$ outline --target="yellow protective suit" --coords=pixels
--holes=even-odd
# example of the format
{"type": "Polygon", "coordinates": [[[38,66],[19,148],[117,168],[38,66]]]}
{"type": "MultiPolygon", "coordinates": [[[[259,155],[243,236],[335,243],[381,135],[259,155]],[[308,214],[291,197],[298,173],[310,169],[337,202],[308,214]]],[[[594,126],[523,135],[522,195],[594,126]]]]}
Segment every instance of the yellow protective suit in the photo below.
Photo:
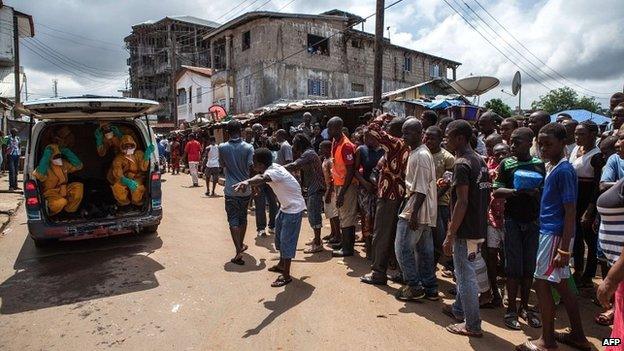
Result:
{"type": "MultiPolygon", "coordinates": [[[[149,166],[149,159],[145,160],[143,151],[135,150],[134,155],[127,155],[122,152],[116,156],[109,171],[108,178],[111,183],[112,192],[119,205],[125,206],[131,203],[135,205],[142,205],[144,200],[145,190],[144,182],[149,166]],[[137,187],[133,192],[128,186],[123,183],[123,177],[133,180],[137,183],[137,187]]],[[[120,145],[132,144],[135,149],[137,145],[131,135],[123,135],[120,145]]]]}
{"type": "MultiPolygon", "coordinates": [[[[50,164],[46,174],[41,174],[35,169],[31,175],[42,183],[42,192],[46,201],[49,215],[53,216],[63,211],[70,213],[76,212],[82,200],[84,191],[84,187],[82,183],[76,182],[68,183],[68,174],[78,171],[83,167],[82,162],[75,166],[70,163],[66,160],[62,160],[62,165],[57,165],[53,164],[50,158],[50,164]]],[[[52,158],[61,154],[58,144],[50,144],[52,151],[52,158]]]]}
{"type": "Polygon", "coordinates": [[[115,155],[119,154],[121,151],[121,142],[120,138],[111,131],[112,137],[108,139],[103,131],[103,129],[110,127],[108,122],[104,122],[100,123],[100,127],[98,129],[102,132],[103,138],[103,142],[100,144],[96,144],[97,152],[100,157],[104,157],[107,153],[109,149],[112,149],[115,155]]]}

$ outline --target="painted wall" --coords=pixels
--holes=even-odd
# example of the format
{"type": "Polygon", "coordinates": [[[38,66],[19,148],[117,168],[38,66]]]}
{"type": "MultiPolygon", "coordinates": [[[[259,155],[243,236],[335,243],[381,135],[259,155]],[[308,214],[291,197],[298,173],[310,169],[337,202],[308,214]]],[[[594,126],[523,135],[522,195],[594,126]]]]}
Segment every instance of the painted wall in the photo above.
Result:
{"type": "Polygon", "coordinates": [[[186,97],[186,104],[178,104],[178,121],[181,122],[194,120],[197,113],[207,113],[209,108],[213,103],[213,98],[212,83],[210,78],[188,71],[186,71],[178,80],[176,83],[176,92],[180,89],[185,89],[186,97]],[[189,98],[189,92],[191,93],[189,98]]]}

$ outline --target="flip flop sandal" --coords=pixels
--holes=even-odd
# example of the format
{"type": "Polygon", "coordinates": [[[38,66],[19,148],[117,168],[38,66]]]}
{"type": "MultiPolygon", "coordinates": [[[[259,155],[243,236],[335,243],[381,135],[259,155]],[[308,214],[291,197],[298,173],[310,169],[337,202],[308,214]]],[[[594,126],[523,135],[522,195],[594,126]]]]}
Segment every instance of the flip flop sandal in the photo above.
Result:
{"type": "Polygon", "coordinates": [[[452,310],[452,306],[450,305],[445,305],[442,309],[443,314],[447,315],[448,316],[454,320],[458,322],[464,322],[464,319],[456,316],[453,312],[452,310]]]}
{"type": "Polygon", "coordinates": [[[518,314],[514,312],[510,312],[505,314],[504,319],[504,325],[513,330],[521,330],[521,326],[518,320],[518,314]]]}
{"type": "Polygon", "coordinates": [[[311,247],[304,250],[303,252],[307,254],[314,253],[316,253],[324,251],[323,247],[319,245],[312,245],[311,247]]]}
{"type": "Polygon", "coordinates": [[[537,314],[533,311],[528,310],[524,310],[519,313],[519,317],[525,321],[528,325],[534,328],[541,328],[542,326],[541,320],[539,318],[537,314]]]}
{"type": "Polygon", "coordinates": [[[479,338],[484,336],[482,332],[472,332],[466,329],[464,325],[458,324],[452,324],[448,326],[447,325],[446,330],[452,333],[457,335],[461,335],[471,337],[475,337],[479,338]]]}
{"type": "Polygon", "coordinates": [[[555,350],[558,348],[543,348],[538,346],[533,343],[533,341],[529,340],[522,344],[516,346],[515,349],[517,351],[542,351],[555,350]]]}
{"type": "Polygon", "coordinates": [[[589,342],[586,344],[577,342],[569,337],[571,336],[570,329],[568,328],[562,332],[555,331],[554,336],[555,340],[560,343],[567,345],[578,350],[585,351],[591,351],[592,347],[589,342]]]}
{"type": "Polygon", "coordinates": [[[246,251],[248,249],[248,245],[244,244],[243,245],[241,249],[241,253],[246,251]]]}
{"type": "Polygon", "coordinates": [[[233,258],[229,261],[232,263],[238,265],[244,265],[245,263],[243,259],[241,258],[233,258]]]}
{"type": "Polygon", "coordinates": [[[272,272],[279,273],[283,272],[283,269],[280,267],[276,265],[274,266],[273,266],[269,268],[268,267],[268,271],[272,272]]]}
{"type": "Polygon", "coordinates": [[[614,312],[608,314],[607,311],[604,312],[600,313],[595,317],[595,323],[596,323],[603,326],[610,326],[613,324],[614,316],[614,312]],[[611,314],[610,316],[608,315],[611,314]]]}
{"type": "Polygon", "coordinates": [[[282,275],[280,275],[271,285],[271,287],[281,287],[286,285],[292,282],[292,278],[286,278],[282,275]]]}

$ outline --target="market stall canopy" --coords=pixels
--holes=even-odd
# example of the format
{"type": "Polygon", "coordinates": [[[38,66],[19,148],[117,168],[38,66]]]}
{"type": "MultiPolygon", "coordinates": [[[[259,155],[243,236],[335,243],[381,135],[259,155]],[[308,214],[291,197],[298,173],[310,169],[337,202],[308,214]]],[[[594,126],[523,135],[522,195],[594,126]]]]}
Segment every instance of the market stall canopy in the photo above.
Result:
{"type": "Polygon", "coordinates": [[[434,100],[428,103],[427,103],[426,107],[429,109],[434,110],[442,110],[450,107],[453,106],[466,105],[465,101],[460,100],[456,99],[443,99],[439,100],[434,100]]]}
{"type": "Polygon", "coordinates": [[[460,79],[449,84],[461,94],[467,96],[477,96],[481,95],[490,90],[501,84],[498,78],[487,76],[471,76],[469,77],[460,79]]]}
{"type": "Polygon", "coordinates": [[[569,110],[561,111],[551,115],[551,121],[555,122],[557,116],[564,113],[569,115],[575,120],[579,122],[590,120],[594,122],[598,125],[608,123],[612,120],[609,117],[586,110],[582,109],[573,109],[569,110]]]}

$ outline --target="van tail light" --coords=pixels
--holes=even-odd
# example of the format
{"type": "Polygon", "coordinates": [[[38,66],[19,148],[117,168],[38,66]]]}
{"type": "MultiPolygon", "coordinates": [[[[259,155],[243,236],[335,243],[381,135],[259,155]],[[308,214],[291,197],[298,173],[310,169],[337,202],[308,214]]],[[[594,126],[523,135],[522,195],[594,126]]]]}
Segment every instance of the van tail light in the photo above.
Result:
{"type": "Polygon", "coordinates": [[[31,197],[28,197],[26,200],[26,202],[27,206],[31,207],[35,207],[39,206],[39,199],[35,196],[31,197]]]}
{"type": "Polygon", "coordinates": [[[26,191],[33,192],[37,190],[37,187],[35,181],[31,180],[26,183],[25,188],[26,191]]]}
{"type": "Polygon", "coordinates": [[[151,173],[151,180],[154,181],[160,181],[161,177],[160,173],[156,171],[151,173]]]}

